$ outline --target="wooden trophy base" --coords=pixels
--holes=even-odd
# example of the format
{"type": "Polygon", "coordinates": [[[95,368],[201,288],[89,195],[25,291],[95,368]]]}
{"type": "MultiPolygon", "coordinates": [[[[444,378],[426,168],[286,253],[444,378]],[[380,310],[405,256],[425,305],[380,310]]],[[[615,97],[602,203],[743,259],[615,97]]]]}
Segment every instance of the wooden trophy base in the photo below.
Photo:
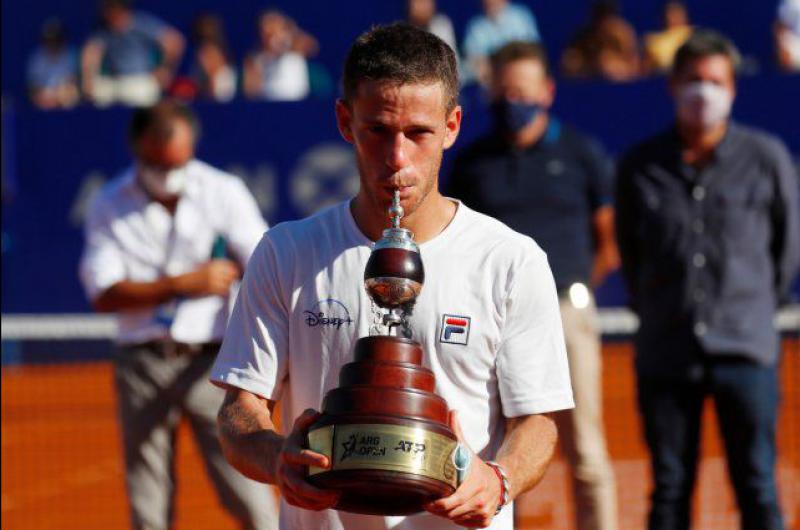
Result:
{"type": "Polygon", "coordinates": [[[314,467],[309,470],[309,482],[321,488],[342,491],[336,509],[358,513],[380,515],[404,515],[422,511],[423,504],[454,493],[456,486],[456,471],[452,458],[458,440],[448,425],[448,409],[445,400],[433,393],[435,385],[433,373],[422,366],[422,349],[418,343],[405,338],[385,336],[372,336],[358,339],[355,350],[355,361],[344,366],[340,373],[340,386],[327,393],[323,402],[323,414],[309,429],[308,440],[309,448],[329,457],[332,463],[330,471],[314,467]]]}

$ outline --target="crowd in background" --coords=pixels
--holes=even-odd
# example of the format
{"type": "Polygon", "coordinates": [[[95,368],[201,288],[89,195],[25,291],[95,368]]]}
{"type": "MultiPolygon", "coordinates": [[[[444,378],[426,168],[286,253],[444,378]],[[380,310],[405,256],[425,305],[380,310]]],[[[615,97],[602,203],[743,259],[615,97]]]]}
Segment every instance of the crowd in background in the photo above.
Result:
{"type": "MultiPolygon", "coordinates": [[[[100,26],[78,49],[62,22],[54,17],[42,23],[39,47],[31,54],[28,64],[27,80],[31,102],[43,109],[72,107],[83,100],[102,107],[113,104],[150,105],[166,94],[186,100],[202,99],[227,103],[240,94],[252,100],[295,101],[315,96],[330,96],[333,92],[333,75],[313,59],[319,50],[319,42],[287,15],[276,9],[266,9],[256,19],[258,41],[238,65],[228,46],[223,20],[213,13],[199,13],[193,21],[189,40],[174,27],[153,14],[137,10],[130,0],[101,0],[99,12],[100,26]],[[188,47],[192,55],[185,72],[179,69],[188,47]]],[[[568,78],[598,78],[620,83],[668,71],[675,52],[694,29],[686,3],[680,0],[666,0],[663,6],[663,29],[641,35],[623,16],[617,0],[594,0],[589,6],[586,24],[575,32],[559,59],[559,73],[568,78]]],[[[487,84],[488,56],[509,41],[541,42],[535,13],[525,5],[507,0],[481,0],[482,11],[468,20],[460,47],[450,17],[437,10],[436,0],[406,0],[406,21],[438,35],[458,53],[462,82],[487,84]]],[[[800,0],[781,0],[776,15],[774,34],[776,66],[787,72],[800,72],[800,0]]]]}

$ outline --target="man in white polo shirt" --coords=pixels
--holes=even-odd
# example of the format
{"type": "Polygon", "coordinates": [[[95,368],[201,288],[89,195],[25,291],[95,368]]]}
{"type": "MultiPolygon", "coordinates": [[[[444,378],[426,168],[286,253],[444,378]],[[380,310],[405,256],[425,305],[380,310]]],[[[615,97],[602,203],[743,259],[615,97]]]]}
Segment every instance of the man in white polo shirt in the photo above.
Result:
{"type": "Polygon", "coordinates": [[[246,529],[271,529],[277,526],[276,510],[267,487],[243,477],[227,464],[219,446],[215,417],[224,393],[208,382],[208,375],[220,344],[228,314],[229,291],[267,227],[251,194],[240,180],[194,158],[197,123],[189,108],[166,101],[134,112],[129,133],[135,163],[104,187],[91,207],[86,223],[86,244],[79,271],[88,296],[98,311],[119,313],[118,347],[113,359],[124,443],[127,485],[134,529],[166,529],[172,525],[174,434],[182,415],[189,421],[222,504],[246,529]]]}
{"type": "Polygon", "coordinates": [[[556,436],[555,424],[545,413],[574,406],[554,281],[545,256],[533,240],[438,193],[438,177],[443,151],[454,143],[460,128],[461,109],[457,104],[458,81],[454,54],[447,44],[427,32],[402,24],[374,28],[357,39],[348,55],[344,70],[344,98],[336,104],[339,132],[354,146],[362,184],[355,198],[304,220],[282,224],[267,232],[250,261],[211,379],[228,390],[219,415],[222,444],[229,461],[248,477],[278,485],[282,494],[281,529],[453,529],[466,526],[511,530],[512,510],[502,506],[538,483],[552,457],[556,436]],[[387,210],[397,189],[404,209],[403,226],[414,232],[426,271],[425,283],[408,325],[426,353],[424,362],[435,374],[438,392],[458,414],[451,419],[453,428],[475,452],[467,477],[453,495],[428,504],[425,512],[406,517],[383,517],[354,514],[328,509],[337,502],[338,492],[319,490],[304,480],[307,466],[330,467],[327,457],[303,448],[304,433],[315,418],[325,392],[335,387],[340,367],[351,360],[355,340],[369,334],[373,314],[363,283],[364,268],[374,242],[388,225],[387,210]],[[277,399],[281,401],[284,436],[277,433],[270,414],[277,399]],[[450,320],[464,332],[456,333],[444,323],[450,320]],[[503,469],[508,481],[499,479],[503,469]]]}

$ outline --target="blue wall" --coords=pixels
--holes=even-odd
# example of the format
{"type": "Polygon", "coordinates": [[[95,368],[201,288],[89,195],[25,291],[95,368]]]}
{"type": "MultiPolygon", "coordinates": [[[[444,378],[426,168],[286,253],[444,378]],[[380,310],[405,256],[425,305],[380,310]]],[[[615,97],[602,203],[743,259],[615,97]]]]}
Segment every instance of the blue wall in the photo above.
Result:
{"type": "MultiPolygon", "coordinates": [[[[81,224],[87,201],[99,185],[130,161],[124,139],[129,109],[99,110],[84,108],[69,112],[42,112],[23,106],[10,110],[4,105],[3,150],[3,163],[14,163],[4,175],[13,177],[3,196],[2,312],[69,312],[89,310],[77,280],[77,264],[82,244],[81,224]]],[[[301,216],[330,201],[348,197],[358,184],[350,147],[339,139],[335,126],[332,100],[288,104],[241,102],[228,105],[207,104],[196,107],[204,127],[198,151],[199,157],[246,178],[270,223],[301,216]]],[[[593,83],[560,84],[555,110],[563,119],[598,137],[616,155],[633,143],[667,125],[673,112],[661,80],[618,86],[593,83]]],[[[800,152],[798,96],[800,92],[800,77],[761,76],[742,80],[734,113],[739,120],[768,129],[782,137],[796,155],[800,152]]],[[[487,128],[488,120],[480,93],[473,89],[463,93],[464,127],[455,152],[487,128]]],[[[616,305],[624,302],[624,294],[616,277],[598,294],[602,305],[616,305]]],[[[447,153],[444,164],[451,163],[454,152],[447,153]]]]}

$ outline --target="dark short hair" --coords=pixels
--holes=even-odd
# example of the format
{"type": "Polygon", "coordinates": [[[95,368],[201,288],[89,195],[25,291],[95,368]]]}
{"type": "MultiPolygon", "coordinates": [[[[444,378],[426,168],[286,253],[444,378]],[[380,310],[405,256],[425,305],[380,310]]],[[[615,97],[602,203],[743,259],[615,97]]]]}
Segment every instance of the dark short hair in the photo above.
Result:
{"type": "Polygon", "coordinates": [[[360,83],[365,80],[394,82],[398,84],[442,82],[444,90],[446,110],[450,112],[457,105],[459,85],[455,53],[444,41],[432,34],[405,23],[395,23],[390,25],[376,26],[358,37],[350,49],[345,61],[342,79],[344,101],[353,102],[360,83]]]}
{"type": "Polygon", "coordinates": [[[734,74],[738,72],[741,61],[741,55],[732,41],[721,33],[710,29],[696,29],[689,38],[677,51],[674,58],[671,75],[678,75],[688,63],[696,59],[716,55],[722,55],[728,58],[731,64],[734,74]]]}
{"type": "Polygon", "coordinates": [[[155,134],[159,139],[168,140],[173,133],[175,121],[180,120],[188,124],[192,129],[195,139],[199,136],[199,122],[194,112],[187,106],[171,99],[165,99],[153,105],[137,109],[133,112],[128,131],[128,140],[134,146],[147,134],[155,134]]]}
{"type": "Polygon", "coordinates": [[[547,77],[552,77],[550,67],[545,48],[541,44],[527,41],[513,41],[506,44],[493,53],[490,57],[490,64],[493,72],[496,73],[501,69],[510,63],[520,60],[531,59],[539,62],[543,67],[547,77]]]}

